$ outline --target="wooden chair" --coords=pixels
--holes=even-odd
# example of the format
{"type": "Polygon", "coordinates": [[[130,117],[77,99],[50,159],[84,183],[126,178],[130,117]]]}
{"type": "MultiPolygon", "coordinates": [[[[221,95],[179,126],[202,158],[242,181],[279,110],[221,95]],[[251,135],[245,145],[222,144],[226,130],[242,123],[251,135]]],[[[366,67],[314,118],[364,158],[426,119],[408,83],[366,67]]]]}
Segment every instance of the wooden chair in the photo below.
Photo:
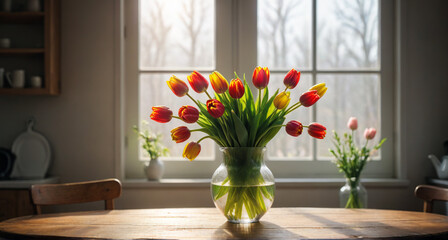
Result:
{"type": "Polygon", "coordinates": [[[444,201],[448,201],[448,189],[434,186],[426,185],[420,185],[416,187],[414,192],[416,197],[417,197],[424,200],[424,202],[423,211],[431,213],[432,211],[433,201],[435,200],[444,201]]]}
{"type": "Polygon", "coordinates": [[[41,206],[50,205],[55,205],[70,204],[91,202],[105,200],[105,210],[114,210],[114,204],[113,199],[118,198],[121,194],[121,182],[117,179],[105,179],[103,180],[61,184],[50,184],[32,185],[31,190],[32,200],[35,205],[37,214],[42,214],[41,206]]]}

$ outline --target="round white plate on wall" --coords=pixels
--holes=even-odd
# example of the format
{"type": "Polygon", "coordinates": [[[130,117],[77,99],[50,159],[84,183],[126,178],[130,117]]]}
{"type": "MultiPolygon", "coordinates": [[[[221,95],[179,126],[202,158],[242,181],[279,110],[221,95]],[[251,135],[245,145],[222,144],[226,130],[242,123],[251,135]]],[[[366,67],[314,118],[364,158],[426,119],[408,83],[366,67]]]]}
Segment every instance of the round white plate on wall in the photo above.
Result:
{"type": "Polygon", "coordinates": [[[51,153],[50,146],[46,138],[42,135],[32,130],[35,121],[31,120],[28,123],[27,130],[16,138],[12,146],[12,152],[16,155],[16,159],[13,170],[11,174],[11,178],[30,179],[40,179],[44,178],[48,169],[50,162],[51,157],[51,153]]]}

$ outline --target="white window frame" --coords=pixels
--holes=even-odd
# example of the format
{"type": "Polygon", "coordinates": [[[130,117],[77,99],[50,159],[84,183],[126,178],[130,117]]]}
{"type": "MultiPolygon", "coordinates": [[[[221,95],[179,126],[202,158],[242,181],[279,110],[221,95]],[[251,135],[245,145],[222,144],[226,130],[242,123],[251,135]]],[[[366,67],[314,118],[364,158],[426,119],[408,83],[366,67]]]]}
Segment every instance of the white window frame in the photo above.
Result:
{"type": "MultiPolygon", "coordinates": [[[[351,71],[347,70],[339,71],[324,71],[316,69],[316,30],[316,20],[315,16],[317,0],[313,0],[313,26],[312,47],[313,57],[311,70],[301,71],[312,75],[314,84],[317,74],[322,73],[334,74],[343,73],[351,74],[356,73],[375,73],[381,75],[381,130],[382,136],[388,138],[387,144],[382,147],[382,161],[370,161],[362,176],[369,178],[391,178],[396,177],[395,161],[395,141],[394,137],[395,107],[394,53],[394,26],[394,1],[379,0],[380,28],[379,36],[380,42],[380,70],[351,71]]],[[[221,28],[216,33],[216,68],[225,76],[233,76],[233,71],[250,76],[257,63],[257,40],[257,0],[238,1],[216,0],[216,24],[221,28]]],[[[125,41],[125,79],[124,84],[125,94],[124,122],[125,146],[123,166],[124,179],[144,177],[142,167],[138,155],[138,140],[132,130],[132,126],[138,123],[138,79],[139,69],[138,46],[138,16],[132,13],[138,12],[138,0],[128,0],[124,2],[125,41]]],[[[268,165],[277,178],[325,178],[341,176],[331,161],[316,161],[314,152],[312,161],[297,161],[285,160],[267,161],[268,165]]],[[[214,161],[193,161],[181,160],[165,161],[165,178],[210,178],[212,173],[221,162],[221,156],[216,148],[214,161]]],[[[160,73],[188,73],[196,69],[189,69],[150,71],[160,73]]],[[[287,70],[271,72],[286,74],[287,70]]],[[[212,71],[215,69],[198,69],[202,71],[212,71]]],[[[331,137],[330,131],[327,136],[327,142],[331,137]]],[[[313,119],[317,114],[313,109],[313,119]]]]}

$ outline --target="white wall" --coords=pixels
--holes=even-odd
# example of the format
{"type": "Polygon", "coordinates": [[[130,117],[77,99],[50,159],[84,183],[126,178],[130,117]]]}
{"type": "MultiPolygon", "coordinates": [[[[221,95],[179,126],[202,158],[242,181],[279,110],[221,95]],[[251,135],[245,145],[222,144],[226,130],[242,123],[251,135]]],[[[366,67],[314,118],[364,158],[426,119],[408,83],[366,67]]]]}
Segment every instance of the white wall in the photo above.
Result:
{"type": "MultiPolygon", "coordinates": [[[[114,56],[114,1],[104,0],[63,0],[62,5],[62,26],[61,30],[62,50],[62,94],[57,97],[35,96],[0,96],[0,147],[10,147],[15,137],[25,129],[25,122],[30,115],[35,116],[38,120],[36,129],[47,136],[52,145],[54,160],[50,171],[51,175],[59,176],[62,182],[78,181],[114,177],[114,157],[115,117],[114,56]]],[[[424,177],[435,174],[427,158],[428,153],[442,154],[442,142],[448,138],[448,96],[447,92],[448,88],[448,18],[446,14],[448,7],[448,1],[439,0],[430,2],[414,0],[406,2],[405,12],[407,19],[404,50],[406,58],[404,62],[406,76],[401,90],[404,95],[404,112],[402,119],[405,136],[402,143],[405,150],[404,162],[406,167],[406,173],[411,185],[407,187],[368,187],[369,197],[369,207],[378,208],[409,209],[420,209],[422,203],[413,197],[414,186],[425,182],[424,177]]],[[[117,202],[117,208],[179,207],[213,206],[207,186],[197,187],[147,188],[125,188],[122,196],[117,202]]],[[[337,195],[338,187],[300,187],[278,187],[275,206],[307,206],[338,207],[337,195]]]]}

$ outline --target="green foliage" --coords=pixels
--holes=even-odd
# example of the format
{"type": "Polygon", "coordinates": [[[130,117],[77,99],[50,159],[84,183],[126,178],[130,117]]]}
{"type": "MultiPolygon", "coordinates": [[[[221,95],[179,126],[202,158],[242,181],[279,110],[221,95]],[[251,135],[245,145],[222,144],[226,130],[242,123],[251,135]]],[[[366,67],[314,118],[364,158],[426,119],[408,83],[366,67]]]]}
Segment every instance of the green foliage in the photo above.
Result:
{"type": "MultiPolygon", "coordinates": [[[[367,139],[365,145],[361,149],[356,146],[354,142],[353,135],[353,130],[351,134],[345,133],[342,139],[340,137],[337,132],[333,131],[333,139],[334,149],[328,150],[333,154],[336,159],[335,163],[339,170],[339,171],[344,173],[346,178],[350,179],[350,181],[358,181],[361,173],[370,156],[371,150],[367,147],[368,141],[367,139]]],[[[384,137],[378,144],[373,147],[373,149],[378,150],[386,140],[384,137]]]]}
{"type": "Polygon", "coordinates": [[[195,101],[198,106],[201,113],[197,123],[202,127],[201,131],[205,133],[221,147],[263,147],[277,134],[285,120],[285,116],[291,108],[285,108],[281,110],[277,110],[273,104],[274,99],[278,93],[278,89],[271,97],[267,88],[263,89],[263,94],[259,93],[257,99],[254,99],[253,94],[244,76],[243,78],[245,93],[241,99],[233,99],[227,91],[221,94],[215,94],[215,98],[223,104],[226,110],[222,116],[217,119],[211,116],[207,111],[205,104],[195,101]]]}
{"type": "MultiPolygon", "coordinates": [[[[160,134],[156,134],[152,132],[148,129],[140,131],[137,126],[133,126],[134,131],[137,133],[139,138],[143,140],[142,147],[144,149],[145,149],[151,159],[155,159],[162,156],[167,156],[169,152],[169,150],[161,143],[162,135],[160,134]]],[[[147,122],[143,121],[143,125],[147,125],[147,122]]]]}

